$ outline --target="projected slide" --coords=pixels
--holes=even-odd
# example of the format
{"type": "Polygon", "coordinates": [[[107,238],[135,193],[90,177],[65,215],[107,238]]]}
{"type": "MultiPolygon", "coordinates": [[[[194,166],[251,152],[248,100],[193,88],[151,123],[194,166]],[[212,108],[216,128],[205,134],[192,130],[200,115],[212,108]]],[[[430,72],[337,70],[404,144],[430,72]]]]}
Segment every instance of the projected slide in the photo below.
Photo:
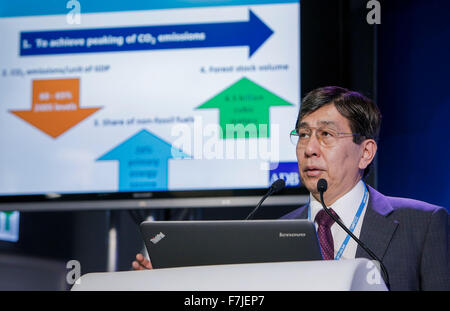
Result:
{"type": "Polygon", "coordinates": [[[298,1],[162,1],[157,3],[131,0],[112,7],[81,3],[78,19],[70,18],[72,12],[63,5],[59,8],[45,6],[22,10],[15,4],[3,5],[0,15],[1,42],[0,59],[0,195],[190,190],[265,188],[277,178],[285,178],[289,187],[299,184],[294,145],[290,144],[289,133],[294,127],[300,103],[300,5],[298,1]]]}

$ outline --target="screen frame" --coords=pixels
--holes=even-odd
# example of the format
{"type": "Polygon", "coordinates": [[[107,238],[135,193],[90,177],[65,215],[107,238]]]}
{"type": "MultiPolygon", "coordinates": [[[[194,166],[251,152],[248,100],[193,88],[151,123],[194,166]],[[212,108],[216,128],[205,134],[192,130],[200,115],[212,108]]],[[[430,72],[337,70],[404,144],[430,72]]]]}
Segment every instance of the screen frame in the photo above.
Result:
{"type": "MultiPolygon", "coordinates": [[[[376,100],[377,62],[377,27],[366,24],[365,17],[367,10],[363,4],[344,0],[301,0],[299,5],[300,17],[300,95],[325,85],[338,85],[363,92],[376,100]],[[351,55],[358,55],[359,63],[352,61],[351,55]],[[361,68],[360,63],[368,63],[361,68]]],[[[59,194],[18,196],[0,196],[0,210],[37,211],[107,210],[115,209],[188,208],[240,207],[255,206],[267,189],[260,188],[256,189],[212,190],[196,191],[144,192],[128,192],[86,194],[59,194]]],[[[275,207],[282,205],[298,206],[307,203],[309,191],[301,185],[300,187],[287,188],[266,200],[263,205],[275,207]]],[[[377,187],[377,157],[372,172],[366,179],[367,184],[377,187]]]]}
{"type": "MultiPolygon", "coordinates": [[[[174,191],[158,191],[83,193],[57,193],[22,195],[0,195],[0,211],[62,211],[85,210],[124,209],[173,208],[201,208],[254,206],[267,191],[266,187],[252,189],[222,189],[174,191]]],[[[287,187],[278,194],[267,199],[264,204],[268,206],[287,205],[297,205],[307,203],[309,191],[301,185],[296,187],[287,187]]],[[[302,90],[302,44],[302,11],[301,7],[304,0],[298,1],[300,21],[299,25],[300,37],[299,61],[300,67],[300,73],[299,98],[301,98],[302,90]]],[[[272,1],[272,3],[280,3],[284,1],[272,1]]],[[[289,0],[285,2],[294,2],[289,0]]]]}

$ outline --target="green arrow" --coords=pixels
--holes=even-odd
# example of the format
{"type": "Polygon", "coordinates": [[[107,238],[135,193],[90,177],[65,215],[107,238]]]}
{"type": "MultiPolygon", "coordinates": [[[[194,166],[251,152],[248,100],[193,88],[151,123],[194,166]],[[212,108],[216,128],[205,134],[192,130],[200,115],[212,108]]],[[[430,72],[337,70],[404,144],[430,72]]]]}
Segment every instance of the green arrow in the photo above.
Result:
{"type": "Polygon", "coordinates": [[[6,217],[5,222],[5,230],[7,233],[10,229],[10,217],[13,213],[13,211],[6,211],[2,212],[4,213],[6,217]]]}
{"type": "Polygon", "coordinates": [[[196,108],[201,109],[219,108],[219,122],[221,129],[221,139],[236,138],[266,138],[270,137],[269,107],[274,106],[291,106],[293,105],[259,85],[244,77],[201,105],[196,108]]]}

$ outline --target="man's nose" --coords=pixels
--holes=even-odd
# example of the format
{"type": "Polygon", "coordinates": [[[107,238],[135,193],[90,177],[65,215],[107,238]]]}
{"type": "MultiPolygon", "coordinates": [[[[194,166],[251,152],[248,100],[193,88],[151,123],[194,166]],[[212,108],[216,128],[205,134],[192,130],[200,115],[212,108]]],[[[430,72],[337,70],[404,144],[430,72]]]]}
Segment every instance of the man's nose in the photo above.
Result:
{"type": "Polygon", "coordinates": [[[314,156],[319,156],[320,154],[320,143],[316,135],[311,135],[311,136],[307,143],[305,147],[305,155],[309,157],[314,156]]]}

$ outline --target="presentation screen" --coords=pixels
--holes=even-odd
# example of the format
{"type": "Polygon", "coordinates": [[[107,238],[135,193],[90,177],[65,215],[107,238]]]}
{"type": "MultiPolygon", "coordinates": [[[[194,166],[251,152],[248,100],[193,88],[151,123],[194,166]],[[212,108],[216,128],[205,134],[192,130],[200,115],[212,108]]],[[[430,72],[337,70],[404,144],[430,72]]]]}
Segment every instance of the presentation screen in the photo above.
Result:
{"type": "MultiPolygon", "coordinates": [[[[150,193],[154,197],[188,196],[198,192],[214,194],[218,191],[263,189],[279,178],[285,179],[288,186],[300,186],[294,145],[288,136],[294,127],[300,103],[300,2],[287,0],[277,1],[204,1],[200,0],[142,1],[132,0],[116,2],[106,1],[3,1],[0,8],[0,202],[4,203],[48,200],[125,198],[135,194],[150,193]]],[[[8,205],[0,204],[0,209],[8,210],[8,205]]]]}

